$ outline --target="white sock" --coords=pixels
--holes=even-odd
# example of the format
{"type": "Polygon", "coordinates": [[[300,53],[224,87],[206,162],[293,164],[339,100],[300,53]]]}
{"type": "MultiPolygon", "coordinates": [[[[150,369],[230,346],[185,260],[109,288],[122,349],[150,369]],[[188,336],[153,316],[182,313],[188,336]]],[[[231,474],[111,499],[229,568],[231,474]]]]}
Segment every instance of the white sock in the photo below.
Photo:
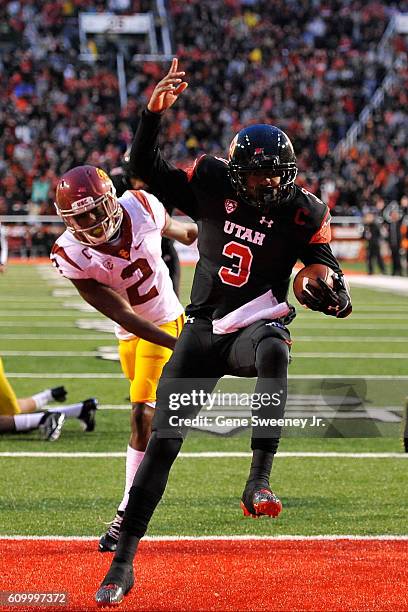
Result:
{"type": "Polygon", "coordinates": [[[15,415],[14,419],[16,431],[25,431],[38,428],[38,426],[45,412],[37,412],[35,413],[31,413],[15,415]]]}
{"type": "Polygon", "coordinates": [[[78,403],[66,406],[60,406],[48,409],[48,412],[59,412],[64,414],[68,418],[78,418],[82,410],[83,402],[79,402],[81,403],[78,403]]]}
{"type": "Polygon", "coordinates": [[[140,451],[133,449],[129,444],[127,448],[126,465],[126,481],[124,495],[122,500],[118,508],[119,511],[124,511],[127,505],[129,497],[129,491],[133,483],[134,478],[137,471],[141,463],[145,453],[144,451],[140,451]]]}
{"type": "Polygon", "coordinates": [[[45,406],[52,400],[52,396],[51,389],[47,389],[43,391],[36,394],[32,396],[33,401],[34,399],[35,405],[37,410],[45,406]]]}

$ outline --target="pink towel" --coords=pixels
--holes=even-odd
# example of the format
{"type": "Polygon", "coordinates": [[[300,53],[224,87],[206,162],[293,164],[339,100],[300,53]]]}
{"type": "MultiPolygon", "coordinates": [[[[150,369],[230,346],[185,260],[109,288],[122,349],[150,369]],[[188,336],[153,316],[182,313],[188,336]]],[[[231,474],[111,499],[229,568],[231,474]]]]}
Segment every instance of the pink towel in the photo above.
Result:
{"type": "Polygon", "coordinates": [[[277,299],[274,297],[271,290],[270,290],[233,311],[229,313],[220,319],[213,320],[213,333],[218,334],[223,334],[235,332],[239,329],[244,328],[257,321],[263,319],[277,319],[286,316],[291,310],[286,302],[278,303],[277,299]]]}

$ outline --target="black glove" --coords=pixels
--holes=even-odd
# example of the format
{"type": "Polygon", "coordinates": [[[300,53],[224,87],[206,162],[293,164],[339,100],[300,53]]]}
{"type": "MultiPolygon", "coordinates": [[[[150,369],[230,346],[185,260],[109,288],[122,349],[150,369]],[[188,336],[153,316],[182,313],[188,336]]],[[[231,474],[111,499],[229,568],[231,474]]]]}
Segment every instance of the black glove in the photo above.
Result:
{"type": "Polygon", "coordinates": [[[343,277],[336,274],[333,281],[333,289],[323,279],[317,279],[318,287],[307,283],[305,289],[302,293],[302,299],[304,304],[312,310],[322,312],[327,315],[339,318],[346,318],[352,311],[351,299],[344,281],[343,277]]]}

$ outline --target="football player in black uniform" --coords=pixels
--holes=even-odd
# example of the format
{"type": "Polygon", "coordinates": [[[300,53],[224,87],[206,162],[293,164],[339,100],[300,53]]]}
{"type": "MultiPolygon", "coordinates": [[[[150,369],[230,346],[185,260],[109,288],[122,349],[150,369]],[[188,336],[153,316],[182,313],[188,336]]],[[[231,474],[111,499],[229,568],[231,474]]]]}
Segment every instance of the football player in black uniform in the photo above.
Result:
{"type": "MultiPolygon", "coordinates": [[[[293,316],[293,308],[288,308],[286,319],[260,319],[243,328],[239,328],[239,310],[236,315],[238,329],[225,333],[214,333],[213,323],[270,292],[280,304],[285,303],[293,267],[299,258],[304,264],[325,264],[335,271],[336,279],[332,290],[323,281],[319,288],[308,287],[303,298],[307,306],[331,316],[346,317],[351,311],[350,297],[338,263],[328,244],[330,238],[329,213],[327,206],[312,194],[294,184],[297,172],[296,159],[291,142],[284,132],[271,125],[254,125],[240,131],[231,144],[228,161],[207,155],[200,157],[188,171],[178,169],[162,158],[158,144],[161,116],[187,87],[183,72],[178,72],[178,62],[175,58],[168,73],[157,85],[142,116],[131,151],[129,164],[157,196],[173,202],[199,224],[198,245],[200,258],[195,271],[187,322],[160,380],[152,434],[145,456],[133,483],[114,560],[96,595],[98,604],[111,605],[118,603],[133,585],[133,560],[139,540],[145,533],[150,519],[163,494],[170,469],[181,447],[185,432],[181,418],[196,416],[200,408],[193,401],[178,410],[179,426],[169,417],[177,414],[169,409],[171,394],[200,389],[210,393],[222,375],[257,376],[256,393],[280,394],[279,406],[266,405],[257,410],[260,417],[282,416],[287,392],[287,368],[289,360],[290,335],[286,325],[293,316]]],[[[269,480],[273,459],[279,443],[279,430],[268,428],[253,428],[251,442],[253,457],[241,504],[245,515],[278,515],[282,504],[270,489],[269,480]]]]}

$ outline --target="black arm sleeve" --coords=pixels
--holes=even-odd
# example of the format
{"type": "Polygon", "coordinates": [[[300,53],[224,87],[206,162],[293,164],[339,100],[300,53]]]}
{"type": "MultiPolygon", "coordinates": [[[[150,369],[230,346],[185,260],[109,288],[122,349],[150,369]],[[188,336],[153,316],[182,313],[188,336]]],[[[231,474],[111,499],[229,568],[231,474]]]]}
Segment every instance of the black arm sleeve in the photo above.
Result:
{"type": "Polygon", "coordinates": [[[149,190],[159,198],[165,200],[167,208],[178,208],[193,218],[196,216],[196,202],[194,193],[191,187],[187,173],[171,164],[163,159],[158,144],[158,139],[160,128],[161,118],[160,114],[151,112],[145,109],[142,114],[130,152],[129,165],[129,173],[140,178],[149,186],[149,190]]]}
{"type": "Polygon", "coordinates": [[[302,251],[299,256],[299,257],[306,267],[307,266],[313,264],[322,264],[327,266],[340,275],[343,274],[338,262],[331,249],[330,245],[327,243],[316,243],[312,244],[308,244],[302,251]]]}

